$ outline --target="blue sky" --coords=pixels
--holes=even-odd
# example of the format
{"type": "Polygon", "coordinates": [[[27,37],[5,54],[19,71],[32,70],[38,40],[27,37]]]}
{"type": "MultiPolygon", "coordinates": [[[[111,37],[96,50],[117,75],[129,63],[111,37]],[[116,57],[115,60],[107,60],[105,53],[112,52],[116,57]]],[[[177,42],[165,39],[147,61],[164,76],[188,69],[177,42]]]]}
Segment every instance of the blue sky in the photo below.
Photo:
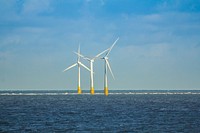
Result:
{"type": "MultiPolygon", "coordinates": [[[[109,89],[200,89],[200,0],[147,0],[143,1],[137,0],[0,0],[0,89],[77,89],[77,68],[74,68],[69,71],[62,73],[64,69],[76,61],[76,56],[72,51],[77,51],[78,45],[81,42],[81,53],[87,56],[91,57],[111,46],[116,38],[120,36],[120,39],[110,54],[110,63],[116,78],[114,81],[109,74],[109,89]]],[[[95,75],[95,89],[103,89],[103,61],[97,60],[94,65],[95,75]]],[[[89,73],[82,68],[82,89],[89,89],[89,73]]],[[[83,60],[83,63],[89,66],[88,62],[83,60]]]]}

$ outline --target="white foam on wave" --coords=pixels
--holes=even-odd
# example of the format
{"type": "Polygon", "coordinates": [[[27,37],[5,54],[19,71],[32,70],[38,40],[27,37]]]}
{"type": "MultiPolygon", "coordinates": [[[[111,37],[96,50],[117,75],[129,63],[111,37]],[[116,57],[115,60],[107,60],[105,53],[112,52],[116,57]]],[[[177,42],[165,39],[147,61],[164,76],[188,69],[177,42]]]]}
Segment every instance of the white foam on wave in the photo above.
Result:
{"type": "Polygon", "coordinates": [[[199,95],[200,93],[194,92],[130,92],[126,93],[109,93],[112,94],[118,94],[133,95],[187,95],[188,94],[199,95]]]}
{"type": "Polygon", "coordinates": [[[19,95],[27,95],[31,96],[38,95],[66,95],[69,93],[0,93],[0,95],[14,95],[12,96],[19,95]]]}
{"type": "MultiPolygon", "coordinates": [[[[200,92],[110,92],[109,95],[200,95],[200,92]]],[[[92,95],[89,93],[81,93],[83,94],[71,93],[66,92],[64,93],[33,93],[35,92],[29,93],[25,93],[21,92],[19,93],[15,93],[11,92],[13,93],[5,92],[7,93],[0,93],[0,95],[12,95],[10,96],[14,95],[12,96],[21,95],[27,95],[31,96],[44,95],[92,95]]],[[[100,92],[93,94],[95,95],[104,95],[104,93],[98,93],[100,92]]]]}

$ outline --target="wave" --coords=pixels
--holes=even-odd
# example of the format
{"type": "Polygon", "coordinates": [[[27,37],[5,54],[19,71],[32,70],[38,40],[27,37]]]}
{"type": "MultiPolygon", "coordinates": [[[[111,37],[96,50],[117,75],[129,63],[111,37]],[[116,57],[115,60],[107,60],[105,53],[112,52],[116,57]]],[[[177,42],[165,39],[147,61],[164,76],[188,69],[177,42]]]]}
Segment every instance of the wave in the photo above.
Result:
{"type": "MultiPolygon", "coordinates": [[[[200,95],[200,92],[114,92],[114,93],[112,92],[108,94],[111,95],[200,95]]],[[[92,95],[89,93],[84,93],[80,94],[74,93],[66,93],[68,92],[62,93],[25,93],[21,92],[17,93],[11,93],[7,92],[5,93],[0,93],[1,96],[5,95],[9,95],[13,96],[22,95],[32,96],[43,95],[92,95]]],[[[96,93],[93,95],[104,95],[104,93],[96,93]]]]}
{"type": "MultiPolygon", "coordinates": [[[[0,93],[0,95],[3,95],[1,96],[5,95],[9,95],[13,96],[11,95],[16,96],[21,95],[24,96],[22,95],[27,96],[25,95],[30,96],[44,95],[78,95],[80,94],[74,93],[69,93],[65,92],[67,93],[0,93]]],[[[90,95],[90,93],[82,93],[81,95],[90,95]]],[[[95,95],[98,95],[100,93],[95,93],[95,95]]]]}

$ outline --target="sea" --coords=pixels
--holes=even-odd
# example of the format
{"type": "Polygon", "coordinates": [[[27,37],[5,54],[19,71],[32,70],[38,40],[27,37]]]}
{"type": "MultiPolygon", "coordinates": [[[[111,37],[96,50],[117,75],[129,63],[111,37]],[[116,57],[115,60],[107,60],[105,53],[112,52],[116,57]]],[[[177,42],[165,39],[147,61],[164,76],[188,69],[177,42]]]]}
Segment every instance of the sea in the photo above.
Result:
{"type": "Polygon", "coordinates": [[[0,91],[0,133],[22,133],[31,132],[52,133],[58,132],[81,133],[122,133],[180,133],[200,133],[200,90],[110,90],[109,96],[104,96],[103,91],[97,90],[95,95],[90,95],[88,91],[83,91],[83,94],[79,95],[74,90],[50,90],[52,91],[43,90],[39,91],[33,90],[25,91],[20,90],[16,91],[0,91]]]}

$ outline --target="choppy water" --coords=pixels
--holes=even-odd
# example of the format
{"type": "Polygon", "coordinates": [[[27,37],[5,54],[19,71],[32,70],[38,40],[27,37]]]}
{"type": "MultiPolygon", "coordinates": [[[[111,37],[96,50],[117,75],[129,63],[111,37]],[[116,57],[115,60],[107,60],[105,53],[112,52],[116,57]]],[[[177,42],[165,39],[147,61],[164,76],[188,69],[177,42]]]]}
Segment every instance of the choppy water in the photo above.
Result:
{"type": "Polygon", "coordinates": [[[77,95],[72,91],[67,92],[63,91],[0,91],[0,132],[157,132],[200,132],[200,91],[188,91],[186,90],[180,91],[111,91],[109,96],[105,97],[100,90],[96,95],[90,95],[86,92],[82,95],[77,95]]]}

